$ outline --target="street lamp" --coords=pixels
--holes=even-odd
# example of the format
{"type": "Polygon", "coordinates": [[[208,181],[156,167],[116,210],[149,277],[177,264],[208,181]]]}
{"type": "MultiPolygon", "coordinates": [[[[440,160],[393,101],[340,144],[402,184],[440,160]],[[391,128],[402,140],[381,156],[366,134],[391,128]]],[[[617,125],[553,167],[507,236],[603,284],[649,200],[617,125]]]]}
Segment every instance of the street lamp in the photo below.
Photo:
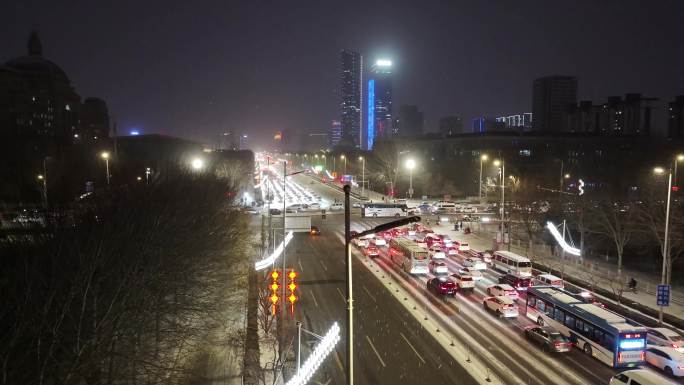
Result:
{"type": "Polygon", "coordinates": [[[41,182],[42,186],[42,195],[44,207],[45,208],[47,209],[47,179],[45,175],[41,174],[39,174],[38,176],[37,174],[37,179],[41,182]]]}
{"type": "Polygon", "coordinates": [[[480,200],[481,202],[482,200],[482,180],[483,166],[483,162],[488,160],[488,156],[486,154],[482,154],[480,157],[480,164],[479,183],[479,189],[478,196],[480,200]]]}
{"type": "Polygon", "coordinates": [[[359,156],[358,160],[362,161],[362,182],[361,180],[362,186],[362,196],[365,196],[365,159],[363,156],[359,156]]]}
{"type": "MultiPolygon", "coordinates": [[[[665,228],[662,253],[663,262],[662,260],[661,283],[663,285],[668,285],[667,274],[669,255],[669,219],[671,199],[672,181],[672,173],[670,169],[668,173],[668,182],[667,199],[665,219],[665,228]]],[[[653,172],[660,175],[666,172],[664,168],[660,167],[654,167],[653,172]]],[[[659,308],[659,324],[662,324],[663,318],[663,308],[662,304],[659,308]]],[[[675,159],[675,165],[677,163],[675,159]]]]}
{"type": "Polygon", "coordinates": [[[106,151],[101,153],[101,158],[105,160],[106,166],[106,176],[107,186],[111,185],[110,184],[110,176],[108,162],[110,154],[106,151]]]}
{"type": "Polygon", "coordinates": [[[505,164],[503,159],[498,161],[498,160],[494,160],[493,164],[498,167],[500,166],[501,195],[501,217],[500,221],[501,221],[500,227],[501,241],[503,243],[505,242],[504,233],[505,209],[505,164]]]}
{"type": "Polygon", "coordinates": [[[412,176],[413,169],[415,168],[416,164],[414,159],[411,158],[406,161],[406,167],[409,171],[409,189],[408,191],[409,199],[412,199],[413,195],[412,176]]]}
{"type": "Polygon", "coordinates": [[[346,157],[345,155],[341,155],[341,159],[345,160],[344,161],[344,174],[342,175],[346,175],[347,174],[347,170],[346,165],[347,164],[346,157]]]}
{"type": "Polygon", "coordinates": [[[145,176],[146,174],[146,184],[149,184],[149,177],[151,173],[151,169],[150,167],[146,167],[145,176]]]}
{"type": "Polygon", "coordinates": [[[191,162],[191,166],[193,170],[198,171],[204,168],[204,161],[200,158],[196,158],[193,158],[191,162]]]}

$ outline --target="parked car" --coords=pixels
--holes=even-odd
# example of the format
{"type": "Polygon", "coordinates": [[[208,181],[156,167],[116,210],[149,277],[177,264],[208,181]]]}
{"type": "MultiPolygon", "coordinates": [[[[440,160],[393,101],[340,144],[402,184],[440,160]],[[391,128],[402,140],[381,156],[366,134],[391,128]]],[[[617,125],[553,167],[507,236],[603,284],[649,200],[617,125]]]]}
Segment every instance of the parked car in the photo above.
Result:
{"type": "Polygon", "coordinates": [[[684,376],[684,354],[676,349],[671,347],[650,345],[646,350],[645,355],[645,361],[651,365],[663,371],[670,376],[680,377],[684,376]]]}
{"type": "Polygon", "coordinates": [[[546,352],[553,352],[562,353],[571,351],[572,343],[559,332],[552,328],[547,326],[529,326],[524,329],[525,338],[538,345],[542,346],[542,350],[546,352]]]}
{"type": "Polygon", "coordinates": [[[455,295],[457,291],[456,283],[445,277],[439,277],[437,278],[432,278],[427,281],[427,289],[434,293],[438,295],[455,295]]]}
{"type": "Polygon", "coordinates": [[[659,327],[657,328],[649,328],[647,334],[648,344],[662,346],[666,346],[674,348],[684,348],[684,337],[678,333],[670,329],[666,328],[659,327]]]}
{"type": "Polygon", "coordinates": [[[508,297],[504,296],[497,296],[495,297],[489,297],[484,299],[483,305],[485,308],[487,310],[495,312],[499,317],[512,318],[516,318],[518,315],[518,309],[513,300],[508,297]]]}

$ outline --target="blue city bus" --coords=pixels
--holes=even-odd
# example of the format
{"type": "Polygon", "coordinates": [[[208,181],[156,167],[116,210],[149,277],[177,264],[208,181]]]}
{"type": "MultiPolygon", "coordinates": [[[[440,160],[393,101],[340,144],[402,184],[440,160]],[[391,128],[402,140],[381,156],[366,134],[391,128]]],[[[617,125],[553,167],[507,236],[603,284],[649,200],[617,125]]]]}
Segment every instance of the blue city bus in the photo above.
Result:
{"type": "Polygon", "coordinates": [[[578,348],[582,350],[587,354],[614,368],[620,368],[637,366],[644,363],[644,359],[647,337],[647,330],[642,326],[615,313],[594,304],[581,301],[562,288],[548,286],[528,287],[525,311],[526,316],[538,324],[551,326],[569,339],[578,348]]]}

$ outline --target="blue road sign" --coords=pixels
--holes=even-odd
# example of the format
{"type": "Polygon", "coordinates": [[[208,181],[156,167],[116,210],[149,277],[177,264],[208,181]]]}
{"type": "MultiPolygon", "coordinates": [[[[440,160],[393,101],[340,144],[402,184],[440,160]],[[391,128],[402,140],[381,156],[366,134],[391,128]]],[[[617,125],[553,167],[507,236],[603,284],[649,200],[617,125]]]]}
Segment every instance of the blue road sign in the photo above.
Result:
{"type": "Polygon", "coordinates": [[[657,287],[657,291],[656,295],[657,299],[657,304],[658,306],[662,306],[664,307],[669,306],[670,298],[670,286],[668,285],[658,285],[657,287]]]}

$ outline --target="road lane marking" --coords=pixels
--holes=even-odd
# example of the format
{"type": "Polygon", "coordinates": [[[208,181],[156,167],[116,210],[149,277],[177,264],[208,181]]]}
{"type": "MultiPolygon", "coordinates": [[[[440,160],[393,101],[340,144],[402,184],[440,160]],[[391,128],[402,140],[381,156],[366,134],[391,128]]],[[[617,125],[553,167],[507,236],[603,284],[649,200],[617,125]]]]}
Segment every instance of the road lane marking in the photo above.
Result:
{"type": "Polygon", "coordinates": [[[366,292],[371,298],[375,303],[377,303],[376,299],[370,292],[366,287],[365,285],[362,285],[363,288],[366,292]]]}
{"type": "Polygon", "coordinates": [[[300,268],[300,272],[303,272],[304,270],[301,263],[301,260],[298,260],[298,264],[300,268]]]}
{"type": "Polygon", "coordinates": [[[309,292],[311,295],[313,299],[314,303],[316,307],[319,307],[318,303],[313,293],[313,291],[309,291],[309,292]]]}
{"type": "Polygon", "coordinates": [[[319,262],[325,271],[328,271],[328,269],[324,263],[322,262],[324,261],[319,260],[319,262]]]}
{"type": "Polygon", "coordinates": [[[368,335],[366,335],[366,339],[377,357],[383,367],[386,367],[386,365],[376,349],[368,335]]]}
{"type": "Polygon", "coordinates": [[[340,295],[344,303],[345,302],[346,304],[347,300],[345,296],[344,296],[339,287],[336,287],[337,291],[340,295]]]}
{"type": "Polygon", "coordinates": [[[335,354],[336,362],[338,367],[343,373],[345,372],[344,368],[342,364],[342,362],[339,356],[339,354],[336,350],[335,354]]]}
{"type": "Polygon", "coordinates": [[[424,364],[426,364],[426,362],[423,358],[414,347],[410,342],[401,331],[400,334],[400,335],[413,351],[416,355],[422,362],[424,364]]]}

